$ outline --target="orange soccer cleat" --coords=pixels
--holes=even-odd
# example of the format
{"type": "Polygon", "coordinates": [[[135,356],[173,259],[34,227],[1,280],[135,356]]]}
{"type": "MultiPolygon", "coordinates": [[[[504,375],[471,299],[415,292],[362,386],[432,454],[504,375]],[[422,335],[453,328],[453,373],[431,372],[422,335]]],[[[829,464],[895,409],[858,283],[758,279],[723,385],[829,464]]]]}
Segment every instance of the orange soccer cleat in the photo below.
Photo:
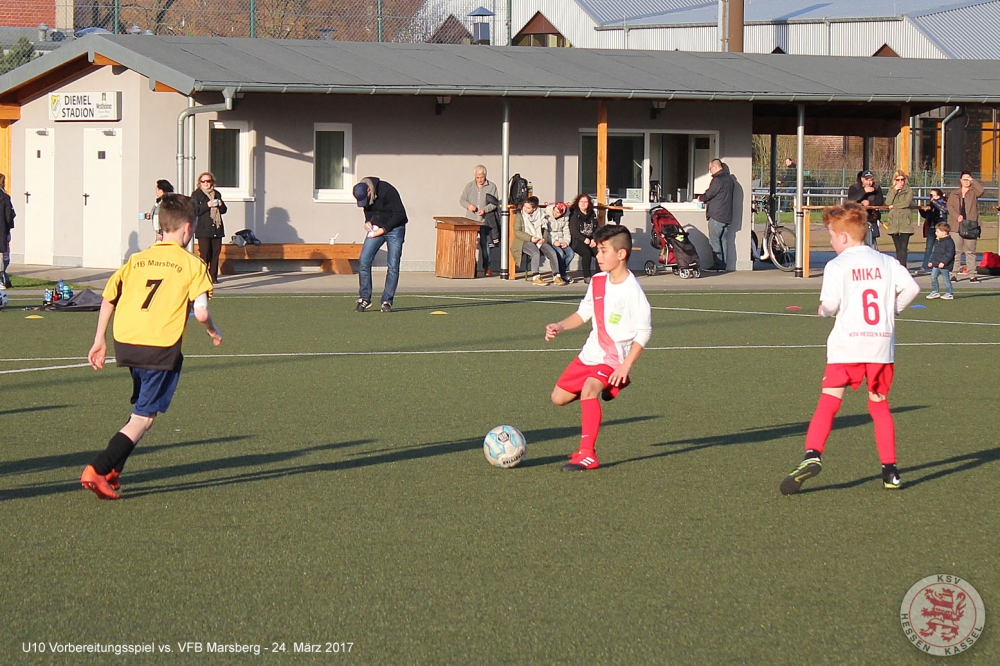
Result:
{"type": "Polygon", "coordinates": [[[99,499],[116,500],[121,497],[113,490],[105,476],[98,474],[92,465],[88,465],[83,472],[80,480],[83,487],[94,492],[99,499]]]}

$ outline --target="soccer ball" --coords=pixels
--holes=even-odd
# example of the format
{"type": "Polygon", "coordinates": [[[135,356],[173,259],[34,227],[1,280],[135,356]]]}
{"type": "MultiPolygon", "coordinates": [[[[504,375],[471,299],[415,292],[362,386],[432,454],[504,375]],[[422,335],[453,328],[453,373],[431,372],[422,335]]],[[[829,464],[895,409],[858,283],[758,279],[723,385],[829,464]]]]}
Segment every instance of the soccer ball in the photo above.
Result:
{"type": "Polygon", "coordinates": [[[501,425],[494,428],[486,435],[483,448],[487,460],[497,468],[511,468],[520,464],[526,458],[526,442],[522,433],[515,427],[508,425],[501,425]]]}

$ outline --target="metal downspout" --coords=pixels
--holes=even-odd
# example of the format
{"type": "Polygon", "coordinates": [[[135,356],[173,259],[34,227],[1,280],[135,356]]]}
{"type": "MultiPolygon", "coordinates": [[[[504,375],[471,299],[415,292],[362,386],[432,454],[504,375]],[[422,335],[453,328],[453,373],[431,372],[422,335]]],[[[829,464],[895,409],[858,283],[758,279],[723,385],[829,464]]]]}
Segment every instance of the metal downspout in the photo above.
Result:
{"type": "MultiPolygon", "coordinates": [[[[219,104],[200,106],[190,106],[179,113],[177,123],[177,156],[176,154],[178,190],[183,194],[194,190],[195,184],[187,181],[185,171],[186,150],[185,133],[185,120],[196,114],[211,112],[232,111],[235,89],[230,87],[222,91],[225,101],[219,104]]],[[[193,98],[189,98],[189,103],[193,103],[193,98]]]]}
{"type": "Polygon", "coordinates": [[[796,252],[794,277],[804,277],[804,270],[803,253],[806,249],[804,245],[804,212],[802,208],[803,204],[804,176],[804,136],[805,108],[804,104],[798,104],[798,111],[796,182],[795,213],[796,252]]]}
{"type": "Polygon", "coordinates": [[[509,267],[510,244],[508,231],[509,227],[509,189],[510,167],[510,143],[509,98],[503,99],[502,146],[502,193],[501,201],[502,205],[501,214],[501,250],[500,254],[501,264],[501,278],[507,278],[512,267],[509,267]]]}
{"type": "Polygon", "coordinates": [[[945,159],[946,129],[947,122],[949,122],[961,112],[962,106],[958,106],[941,121],[941,145],[940,152],[939,175],[939,185],[944,186],[945,159]]]}
{"type": "MultiPolygon", "coordinates": [[[[228,87],[222,91],[225,99],[223,103],[198,107],[190,106],[179,113],[177,123],[177,170],[178,188],[181,193],[192,193],[195,187],[194,182],[195,178],[193,174],[194,164],[192,159],[190,166],[186,169],[185,123],[189,118],[192,126],[190,143],[193,151],[194,135],[193,116],[199,113],[228,111],[232,110],[235,93],[235,88],[228,87]],[[186,181],[186,177],[190,177],[190,181],[186,181]]],[[[188,245],[188,250],[193,250],[193,236],[188,245]]],[[[193,98],[189,97],[189,104],[193,104],[193,98]]]]}

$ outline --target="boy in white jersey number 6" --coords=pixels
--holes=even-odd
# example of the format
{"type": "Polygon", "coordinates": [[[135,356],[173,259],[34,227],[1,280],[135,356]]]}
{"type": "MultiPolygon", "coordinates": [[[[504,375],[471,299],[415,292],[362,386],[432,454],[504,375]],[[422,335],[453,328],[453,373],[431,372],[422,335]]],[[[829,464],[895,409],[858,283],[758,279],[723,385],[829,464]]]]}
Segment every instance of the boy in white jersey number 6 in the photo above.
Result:
{"type": "Polygon", "coordinates": [[[835,325],[827,340],[827,360],[820,399],[807,431],[804,461],[780,483],[781,493],[796,494],[804,481],[819,474],[821,470],[821,457],[847,385],[857,390],[863,381],[867,382],[869,412],[874,421],[876,445],[882,468],[883,488],[898,489],[901,483],[896,461],[894,424],[887,399],[892,384],[894,365],[894,320],[920,292],[919,287],[904,266],[894,259],[863,244],[868,225],[866,211],[862,206],[850,203],[825,209],[823,219],[837,257],[825,266],[818,314],[823,317],[837,316],[835,325]]]}
{"type": "Polygon", "coordinates": [[[559,407],[580,399],[582,418],[581,442],[578,451],[570,455],[570,462],[561,468],[565,471],[595,470],[599,465],[595,447],[602,420],[602,410],[598,397],[612,401],[629,382],[629,372],[651,337],[651,310],[643,290],[626,266],[633,242],[627,227],[607,224],[595,233],[597,263],[601,272],[593,277],[586,294],[575,313],[557,323],[547,324],[544,339],[549,342],[561,332],[579,327],[593,319],[593,328],[581,352],[563,372],[551,394],[551,401],[559,407]]]}

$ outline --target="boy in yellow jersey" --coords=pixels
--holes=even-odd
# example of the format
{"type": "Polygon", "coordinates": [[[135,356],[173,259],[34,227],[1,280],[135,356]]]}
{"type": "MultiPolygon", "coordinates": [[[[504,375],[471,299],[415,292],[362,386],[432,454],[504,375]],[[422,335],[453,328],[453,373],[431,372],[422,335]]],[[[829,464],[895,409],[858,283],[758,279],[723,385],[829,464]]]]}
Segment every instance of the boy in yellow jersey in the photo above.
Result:
{"type": "Polygon", "coordinates": [[[107,351],[106,334],[111,318],[115,314],[113,335],[116,365],[130,368],[133,381],[132,412],[129,420],[110,440],[107,447],[85,468],[81,477],[82,486],[94,492],[99,499],[118,499],[119,476],[129,455],[142,437],[151,427],[157,414],[166,411],[174,394],[182,366],[181,343],[192,303],[195,318],[204,326],[216,346],[222,343],[222,335],[209,313],[208,300],[213,290],[205,262],[184,249],[191,239],[194,211],[190,197],[168,193],[161,202],[158,217],[164,237],[145,251],[132,255],[127,262],[114,273],[105,287],[94,343],[88,355],[89,364],[97,371],[104,367],[107,351]]]}

